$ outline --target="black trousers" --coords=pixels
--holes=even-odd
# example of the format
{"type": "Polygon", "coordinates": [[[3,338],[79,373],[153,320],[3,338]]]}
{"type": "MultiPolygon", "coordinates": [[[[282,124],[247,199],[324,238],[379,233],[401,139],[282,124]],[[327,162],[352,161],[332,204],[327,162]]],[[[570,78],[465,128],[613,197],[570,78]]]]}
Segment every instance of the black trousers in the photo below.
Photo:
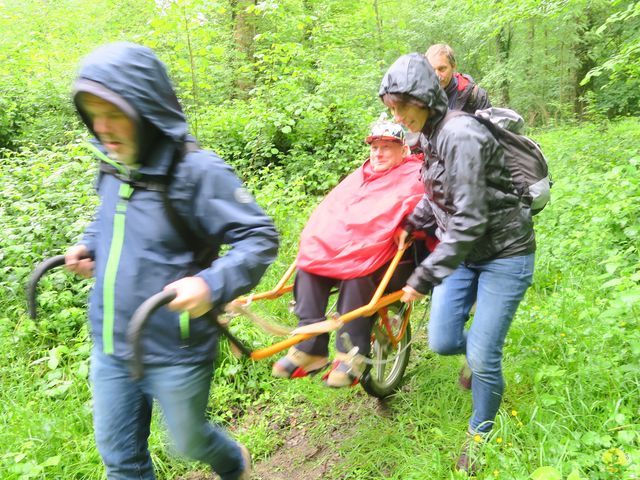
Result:
{"type": "MultiPolygon", "coordinates": [[[[299,319],[299,326],[309,325],[326,319],[325,315],[331,291],[334,287],[338,288],[337,312],[341,315],[368,304],[373,296],[382,275],[378,271],[366,276],[348,280],[342,280],[321,276],[298,270],[296,276],[294,284],[294,295],[296,302],[294,311],[299,319]]],[[[341,338],[343,334],[348,334],[351,344],[359,348],[359,354],[368,355],[370,351],[371,338],[372,317],[359,317],[343,325],[338,332],[336,339],[336,347],[339,352],[348,352],[349,348],[341,338]]],[[[329,334],[321,334],[296,345],[297,349],[309,354],[326,356],[329,352],[329,334]]]]}
{"type": "MultiPolygon", "coordinates": [[[[369,275],[348,280],[341,280],[322,276],[298,270],[294,284],[294,295],[296,302],[294,311],[299,319],[299,327],[325,320],[328,301],[331,291],[334,287],[338,288],[337,312],[342,315],[365,305],[369,303],[388,267],[388,264],[369,275]]],[[[374,317],[359,317],[347,323],[337,332],[336,343],[337,351],[347,353],[350,347],[342,341],[342,335],[347,334],[352,345],[358,347],[360,354],[369,355],[371,347],[371,331],[374,317]]],[[[408,250],[396,269],[385,292],[392,292],[401,289],[417,264],[427,255],[423,251],[413,247],[408,250]]],[[[295,348],[312,355],[328,355],[329,339],[329,334],[322,334],[300,343],[295,348]]]]}

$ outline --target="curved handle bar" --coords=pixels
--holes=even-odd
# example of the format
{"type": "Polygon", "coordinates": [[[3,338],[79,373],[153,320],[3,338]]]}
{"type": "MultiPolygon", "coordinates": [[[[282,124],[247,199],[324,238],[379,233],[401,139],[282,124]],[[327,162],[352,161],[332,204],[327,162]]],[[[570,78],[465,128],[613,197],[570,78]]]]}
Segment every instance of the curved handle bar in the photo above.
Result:
{"type": "Polygon", "coordinates": [[[150,317],[156,310],[176,299],[177,293],[174,289],[157,293],[142,303],[134,313],[128,326],[127,331],[127,342],[133,347],[133,358],[131,368],[133,378],[137,380],[142,378],[144,370],[142,360],[143,355],[141,338],[144,326],[150,317]]]}
{"type": "MultiPolygon", "coordinates": [[[[177,294],[175,290],[170,290],[157,293],[142,303],[134,313],[128,326],[127,331],[127,341],[132,348],[133,352],[131,367],[132,377],[136,380],[143,378],[144,368],[143,363],[142,336],[143,330],[150,316],[158,309],[174,300],[177,294]]],[[[221,333],[225,336],[245,355],[250,356],[252,352],[222,325],[217,320],[216,316],[209,312],[209,316],[221,333]]]]}
{"type": "Polygon", "coordinates": [[[49,270],[65,264],[65,255],[58,255],[47,259],[38,264],[31,276],[28,282],[26,290],[28,307],[30,318],[35,320],[37,318],[36,303],[36,287],[41,277],[49,270]]]}

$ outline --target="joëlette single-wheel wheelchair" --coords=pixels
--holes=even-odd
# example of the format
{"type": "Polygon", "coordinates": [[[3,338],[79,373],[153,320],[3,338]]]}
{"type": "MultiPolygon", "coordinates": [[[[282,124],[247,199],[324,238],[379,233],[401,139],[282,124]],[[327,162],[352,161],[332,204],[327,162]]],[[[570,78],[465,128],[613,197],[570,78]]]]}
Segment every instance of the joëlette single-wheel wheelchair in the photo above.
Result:
{"type": "MultiPolygon", "coordinates": [[[[383,398],[395,392],[401,384],[409,359],[411,346],[410,317],[414,306],[399,301],[403,293],[400,289],[415,265],[415,256],[405,249],[398,251],[390,262],[373,296],[368,304],[354,310],[318,323],[291,330],[287,338],[266,347],[252,350],[230,332],[225,324],[216,319],[217,326],[222,335],[227,337],[236,350],[254,360],[262,360],[314,336],[340,329],[343,324],[360,317],[372,317],[371,354],[360,383],[365,391],[374,397],[383,398]]],[[[133,378],[141,378],[144,373],[142,343],[146,323],[156,310],[163,307],[176,297],[175,291],[163,291],[154,295],[141,304],[132,317],[128,327],[127,338],[133,349],[132,372],[133,378]]],[[[295,271],[295,262],[287,270],[273,289],[236,299],[227,306],[227,311],[247,313],[245,309],[252,302],[276,299],[293,291],[293,284],[289,282],[295,271]]],[[[27,286],[28,311],[32,319],[36,319],[37,285],[41,277],[48,271],[65,263],[64,256],[60,255],[48,259],[39,264],[33,272],[27,286]]]]}

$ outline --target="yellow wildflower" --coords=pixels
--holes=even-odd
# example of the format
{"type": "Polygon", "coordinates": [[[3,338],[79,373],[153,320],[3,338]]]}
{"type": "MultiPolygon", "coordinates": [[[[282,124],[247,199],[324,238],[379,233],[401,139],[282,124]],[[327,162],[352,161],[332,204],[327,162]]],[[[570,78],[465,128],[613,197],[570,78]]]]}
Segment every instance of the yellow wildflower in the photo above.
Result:
{"type": "Polygon", "coordinates": [[[609,465],[616,464],[622,466],[626,466],[629,464],[629,460],[626,455],[621,449],[617,448],[611,448],[602,454],[602,459],[604,463],[609,465]]]}

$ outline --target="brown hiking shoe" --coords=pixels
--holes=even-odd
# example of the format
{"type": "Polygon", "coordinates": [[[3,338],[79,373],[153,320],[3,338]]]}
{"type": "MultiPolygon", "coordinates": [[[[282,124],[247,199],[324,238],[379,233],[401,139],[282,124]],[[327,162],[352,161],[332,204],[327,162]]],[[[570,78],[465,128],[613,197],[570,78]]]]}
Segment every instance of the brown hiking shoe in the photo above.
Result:
{"type": "Polygon", "coordinates": [[[472,384],[472,372],[467,363],[465,362],[459,373],[459,377],[458,382],[461,388],[465,390],[471,390],[472,384]]]}
{"type": "Polygon", "coordinates": [[[479,460],[481,444],[485,439],[486,434],[467,432],[467,438],[463,444],[460,454],[456,462],[456,470],[464,472],[469,476],[477,476],[481,466],[479,460]]]}
{"type": "Polygon", "coordinates": [[[244,468],[242,472],[238,478],[240,480],[250,480],[251,478],[252,468],[251,455],[247,447],[242,444],[239,444],[244,462],[244,468]]]}
{"type": "Polygon", "coordinates": [[[337,388],[355,386],[358,382],[364,371],[365,365],[364,356],[359,354],[352,354],[336,352],[334,363],[329,373],[323,378],[327,386],[337,388]]]}

